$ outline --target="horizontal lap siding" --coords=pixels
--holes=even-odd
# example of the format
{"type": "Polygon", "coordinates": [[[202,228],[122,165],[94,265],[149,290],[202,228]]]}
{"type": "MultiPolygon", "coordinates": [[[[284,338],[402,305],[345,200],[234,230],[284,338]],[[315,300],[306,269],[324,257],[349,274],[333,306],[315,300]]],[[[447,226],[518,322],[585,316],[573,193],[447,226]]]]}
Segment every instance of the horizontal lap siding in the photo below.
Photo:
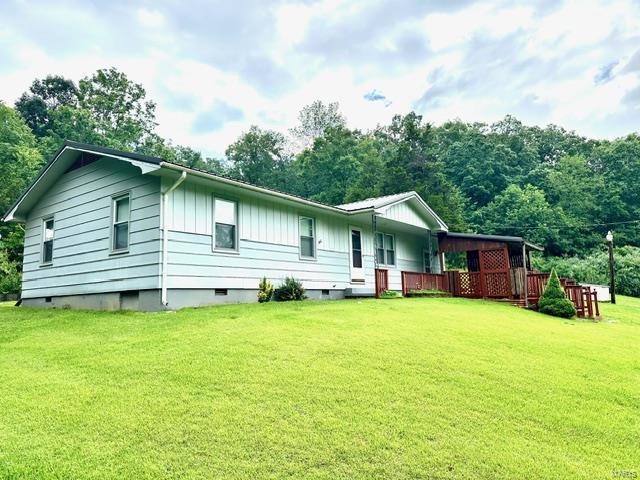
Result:
{"type": "Polygon", "coordinates": [[[64,175],[30,213],[25,232],[23,289],[23,298],[159,288],[160,258],[160,180],[155,177],[141,175],[139,169],[121,161],[105,159],[64,175]],[[130,248],[128,254],[110,255],[111,201],[113,195],[125,191],[131,192],[130,248]],[[55,218],[55,235],[53,257],[53,266],[40,266],[42,218],[51,215],[55,218]]]}

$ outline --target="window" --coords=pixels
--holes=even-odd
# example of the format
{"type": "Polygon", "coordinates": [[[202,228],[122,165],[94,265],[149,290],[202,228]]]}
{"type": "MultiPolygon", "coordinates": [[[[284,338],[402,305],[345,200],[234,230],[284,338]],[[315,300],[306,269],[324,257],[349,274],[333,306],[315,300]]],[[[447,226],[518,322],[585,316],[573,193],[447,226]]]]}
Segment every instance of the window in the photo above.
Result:
{"type": "Polygon", "coordinates": [[[54,229],[54,218],[48,218],[43,220],[42,241],[42,254],[41,263],[46,265],[52,263],[53,255],[54,229]]]}
{"type": "Polygon", "coordinates": [[[315,258],[315,222],[313,218],[307,217],[300,217],[299,220],[300,248],[300,256],[303,258],[315,258]]]}
{"type": "Polygon", "coordinates": [[[352,254],[352,266],[355,268],[362,268],[362,255],[361,234],[360,230],[351,229],[352,254]]]}
{"type": "Polygon", "coordinates": [[[113,222],[112,231],[112,252],[127,252],[129,247],[130,202],[130,198],[129,194],[114,197],[112,206],[113,213],[112,218],[113,222]]]}
{"type": "Polygon", "coordinates": [[[237,251],[237,204],[236,202],[214,197],[214,217],[215,221],[214,244],[214,249],[219,250],[226,250],[237,251]]]}
{"type": "Polygon", "coordinates": [[[430,251],[425,249],[424,251],[423,249],[423,258],[424,272],[429,273],[431,272],[431,258],[430,251]]]}
{"type": "Polygon", "coordinates": [[[395,239],[393,235],[382,233],[376,233],[376,260],[379,265],[395,265],[396,261],[395,254],[395,239]]]}

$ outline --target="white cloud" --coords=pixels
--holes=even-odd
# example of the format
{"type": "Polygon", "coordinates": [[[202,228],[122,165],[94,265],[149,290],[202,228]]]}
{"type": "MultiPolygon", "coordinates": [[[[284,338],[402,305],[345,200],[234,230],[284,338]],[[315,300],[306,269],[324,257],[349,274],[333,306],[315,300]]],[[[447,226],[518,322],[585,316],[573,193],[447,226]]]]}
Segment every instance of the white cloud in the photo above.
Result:
{"type": "Polygon", "coordinates": [[[76,81],[99,68],[115,66],[146,87],[149,97],[158,103],[159,133],[177,143],[189,145],[208,154],[221,155],[227,146],[252,124],[285,132],[295,124],[299,108],[315,100],[338,101],[351,127],[365,129],[389,122],[392,116],[416,108],[430,121],[439,123],[456,117],[468,121],[493,121],[514,112],[525,122],[554,123],[594,136],[623,135],[637,128],[624,97],[640,85],[640,70],[625,67],[640,48],[640,4],[629,0],[568,0],[560,4],[510,3],[499,0],[483,2],[414,2],[323,0],[313,3],[284,0],[267,7],[252,0],[214,7],[205,2],[176,10],[176,4],[163,0],[151,3],[116,0],[102,4],[15,4],[7,13],[0,36],[0,99],[11,105],[35,78],[59,73],[76,81]],[[371,91],[384,92],[385,102],[368,102],[363,96],[371,91]],[[193,129],[195,119],[210,119],[212,128],[193,129]],[[606,81],[594,82],[594,77],[607,70],[606,81]]]}
{"type": "Polygon", "coordinates": [[[161,27],[165,24],[165,20],[164,15],[160,12],[155,10],[151,10],[144,8],[139,8],[137,11],[137,17],[140,24],[146,27],[157,28],[161,27]]]}

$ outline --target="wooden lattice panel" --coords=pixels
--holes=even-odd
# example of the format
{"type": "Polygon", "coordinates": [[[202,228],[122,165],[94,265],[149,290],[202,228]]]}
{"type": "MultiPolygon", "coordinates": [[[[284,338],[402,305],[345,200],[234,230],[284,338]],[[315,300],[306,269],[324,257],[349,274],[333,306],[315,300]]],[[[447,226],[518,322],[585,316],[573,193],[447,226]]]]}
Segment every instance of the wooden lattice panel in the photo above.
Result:
{"type": "Polygon", "coordinates": [[[480,277],[478,273],[472,272],[460,272],[460,293],[462,296],[477,297],[482,296],[480,281],[480,277]]]}
{"type": "Polygon", "coordinates": [[[497,272],[495,273],[489,273],[485,274],[486,295],[489,297],[503,297],[511,295],[510,284],[508,280],[508,274],[501,272],[497,272]]]}
{"type": "Polygon", "coordinates": [[[506,263],[505,253],[503,249],[497,250],[487,250],[481,252],[482,258],[482,269],[490,271],[493,270],[503,270],[508,269],[508,265],[504,264],[506,263]]]}

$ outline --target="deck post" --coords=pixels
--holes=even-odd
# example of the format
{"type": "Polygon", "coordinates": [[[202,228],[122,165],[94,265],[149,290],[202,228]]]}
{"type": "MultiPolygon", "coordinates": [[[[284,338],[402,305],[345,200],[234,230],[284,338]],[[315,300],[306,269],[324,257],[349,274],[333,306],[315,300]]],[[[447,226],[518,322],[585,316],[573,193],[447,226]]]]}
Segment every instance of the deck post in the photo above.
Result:
{"type": "Polygon", "coordinates": [[[527,258],[526,245],[523,241],[522,248],[523,267],[524,275],[524,281],[523,285],[525,304],[525,308],[529,308],[528,293],[528,283],[527,262],[527,258]]]}

